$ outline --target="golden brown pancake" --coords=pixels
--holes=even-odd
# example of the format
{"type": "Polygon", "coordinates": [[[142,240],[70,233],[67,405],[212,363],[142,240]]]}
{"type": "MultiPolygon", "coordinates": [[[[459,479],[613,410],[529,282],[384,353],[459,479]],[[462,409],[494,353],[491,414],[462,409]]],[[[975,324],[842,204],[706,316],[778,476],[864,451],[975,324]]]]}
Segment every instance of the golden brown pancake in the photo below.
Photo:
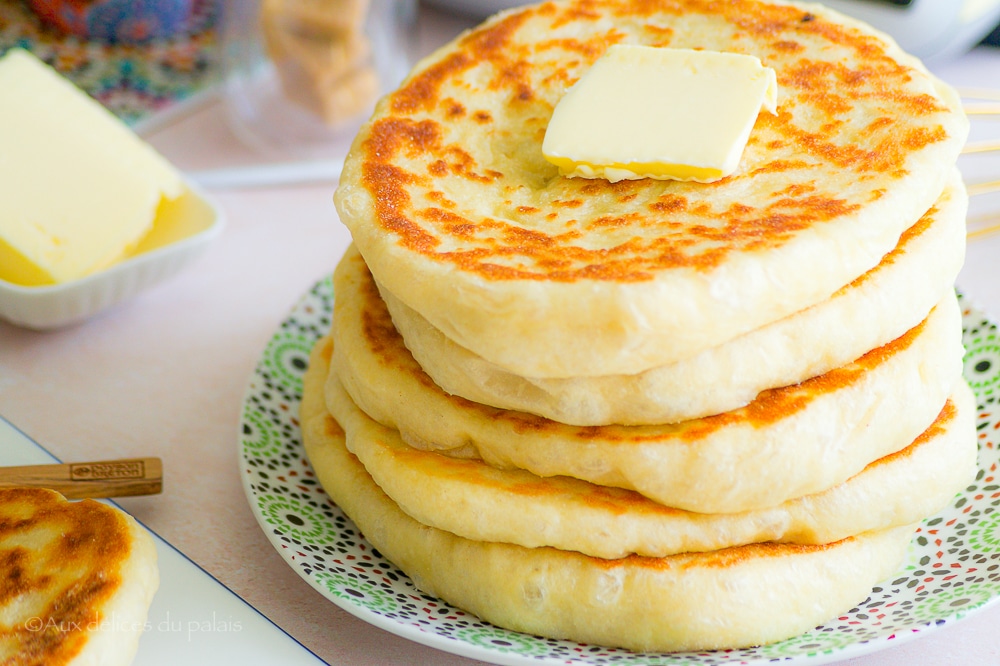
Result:
{"type": "MultiPolygon", "coordinates": [[[[383,492],[414,520],[473,540],[512,543],[531,548],[549,546],[603,558],[617,558],[635,554],[659,557],[685,552],[701,552],[765,541],[805,544],[829,543],[867,531],[912,524],[940,510],[968,483],[976,464],[975,405],[971,390],[962,382],[932,425],[909,446],[874,462],[853,477],[825,491],[784,502],[778,506],[732,514],[694,513],[664,506],[631,491],[605,487],[567,477],[540,477],[523,470],[501,470],[475,459],[460,459],[407,446],[396,431],[382,426],[360,411],[332,375],[325,386],[326,405],[345,432],[345,447],[356,456],[383,492]]],[[[328,374],[325,349],[312,358],[316,374],[328,374]]],[[[327,338],[318,343],[321,347],[332,342],[327,338]]]]}
{"type": "Polygon", "coordinates": [[[0,663],[22,666],[71,666],[77,664],[99,664],[103,666],[124,666],[132,661],[159,581],[156,551],[151,538],[131,517],[116,508],[91,500],[68,502],[60,494],[46,489],[0,489],[0,663]]]}
{"type": "Polygon", "coordinates": [[[337,267],[334,278],[335,299],[332,333],[337,350],[332,370],[354,402],[375,421],[400,432],[409,445],[454,456],[479,457],[495,467],[525,469],[539,476],[570,476],[601,485],[633,490],[662,504],[695,512],[730,513],[772,506],[792,498],[821,491],[847,479],[873,461],[908,445],[933,422],[962,374],[961,315],[953,293],[944,298],[929,318],[897,339],[823,375],[793,386],[764,391],[745,408],[670,425],[577,427],[521,412],[489,407],[444,393],[423,371],[405,347],[359,256],[349,252],[337,267]]]}
{"type": "MultiPolygon", "coordinates": [[[[306,452],[325,490],[375,548],[409,576],[418,588],[505,628],[557,638],[650,651],[694,650],[739,647],[773,642],[796,635],[846,611],[864,599],[876,583],[888,577],[900,565],[913,531],[912,526],[869,532],[826,545],[812,546],[770,543],[659,558],[633,556],[617,559],[602,559],[547,547],[535,548],[466,539],[414,521],[378,488],[361,464],[345,447],[343,430],[325,410],[322,387],[326,376],[313,367],[307,372],[300,415],[306,452]]],[[[318,344],[313,354],[323,353],[318,344]]]]}
{"type": "Polygon", "coordinates": [[[968,199],[956,168],[947,188],[932,208],[917,223],[905,231],[896,247],[877,265],[825,301],[685,359],[634,375],[558,378],[519,377],[457,345],[385,289],[380,290],[398,331],[421,368],[446,392],[490,406],[533,413],[559,422],[582,426],[616,424],[636,425],[669,423],[712,415],[745,406],[762,390],[795,384],[850,362],[871,349],[886,344],[919,323],[939,300],[951,291],[964,259],[966,240],[965,217],[968,199]]]}
{"type": "Polygon", "coordinates": [[[352,145],[335,198],[338,210],[377,281],[455,343],[513,374],[529,377],[570,377],[637,373],[685,358],[820,302],[874,266],[897,245],[900,235],[934,205],[969,129],[956,94],[881,33],[819,6],[738,0],[558,0],[501,13],[423,60],[398,90],[383,99],[352,145]],[[541,153],[542,138],[553,109],[563,94],[611,44],[616,42],[749,53],[778,72],[778,114],[760,114],[736,173],[714,184],[651,180],[619,182],[562,177],[541,153]]]}

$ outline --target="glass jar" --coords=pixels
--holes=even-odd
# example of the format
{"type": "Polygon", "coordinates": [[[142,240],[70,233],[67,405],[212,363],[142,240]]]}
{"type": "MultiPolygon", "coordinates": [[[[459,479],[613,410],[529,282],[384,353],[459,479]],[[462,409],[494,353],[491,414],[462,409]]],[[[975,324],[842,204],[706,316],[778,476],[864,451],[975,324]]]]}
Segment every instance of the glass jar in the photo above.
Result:
{"type": "Polygon", "coordinates": [[[369,116],[377,99],[397,86],[409,70],[411,37],[416,11],[416,0],[225,0],[223,22],[224,102],[232,129],[246,143],[269,156],[281,158],[331,158],[331,151],[343,152],[362,122],[369,116]]]}

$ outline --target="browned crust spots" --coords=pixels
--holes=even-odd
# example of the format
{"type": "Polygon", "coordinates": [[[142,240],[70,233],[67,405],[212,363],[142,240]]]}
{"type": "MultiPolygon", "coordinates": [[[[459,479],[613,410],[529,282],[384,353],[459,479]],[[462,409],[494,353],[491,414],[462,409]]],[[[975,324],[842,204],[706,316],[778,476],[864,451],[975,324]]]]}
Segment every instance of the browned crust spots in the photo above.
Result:
{"type": "MultiPolygon", "coordinates": [[[[340,439],[345,437],[345,432],[337,421],[330,415],[326,414],[321,425],[322,425],[322,432],[326,439],[340,439]]],[[[349,452],[345,452],[350,456],[356,460],[355,456],[349,452]]],[[[361,464],[359,460],[357,464],[361,464]]]]}
{"type": "Polygon", "coordinates": [[[463,36],[454,50],[414,75],[392,96],[367,131],[362,150],[362,185],[373,195],[375,223],[408,250],[492,280],[603,281],[634,282],[649,280],[661,271],[676,268],[713,269],[732,253],[763,250],[785,244],[807,228],[851,217],[886,189],[848,196],[823,191],[815,180],[778,188],[779,175],[824,168],[855,173],[859,184],[875,173],[897,178],[908,173],[908,155],[949,138],[935,115],[949,113],[935,97],[906,88],[914,72],[891,57],[878,39],[794,7],[764,5],[748,0],[720,3],[703,0],[575,0],[564,5],[549,3],[512,12],[463,36]],[[777,66],[784,97],[778,116],[762,113],[751,141],[755,154],[774,156],[711,186],[643,180],[621,184],[554,177],[532,183],[518,182],[498,164],[486,164],[463,144],[457,126],[475,127],[493,137],[524,135],[517,151],[535,151],[555,98],[611,44],[629,37],[667,44],[678,38],[670,20],[691,13],[705,13],[745,38],[741,46],[757,47],[766,64],[777,66]],[[535,193],[524,200],[503,196],[519,214],[512,219],[485,218],[484,212],[463,203],[450,184],[492,191],[535,193]],[[756,209],[735,210],[723,197],[751,177],[775,185],[770,201],[758,198],[756,209]],[[508,127],[493,107],[470,111],[465,105],[477,98],[477,85],[518,111],[519,122],[508,127]],[[532,218],[610,239],[589,250],[569,236],[537,230],[532,218]],[[601,201],[606,214],[616,203],[623,209],[616,214],[567,216],[567,208],[586,209],[589,200],[601,201]],[[809,55],[818,44],[851,56],[823,60],[809,55]],[[861,106],[863,126],[851,128],[850,137],[864,136],[866,141],[840,139],[861,106]],[[623,22],[620,28],[596,27],[598,18],[612,13],[623,22]],[[519,33],[527,24],[546,38],[525,44],[519,33]],[[630,227],[643,230],[647,240],[620,234],[630,227]],[[445,209],[466,220],[460,224],[438,210],[445,209]],[[435,200],[416,195],[418,191],[438,193],[435,200]],[[538,209],[538,218],[522,214],[528,209],[538,209]],[[902,120],[926,119],[906,125],[902,120]]]}
{"type": "Polygon", "coordinates": [[[684,440],[693,441],[703,438],[713,432],[728,426],[743,424],[759,427],[769,425],[803,410],[818,397],[843,389],[862,379],[864,375],[909,348],[919,337],[926,325],[925,320],[898,338],[865,354],[854,362],[795,385],[762,391],[753,401],[743,408],[687,423],[680,434],[684,440]]]}
{"type": "Polygon", "coordinates": [[[895,248],[883,257],[879,264],[867,272],[862,274],[848,285],[838,290],[837,295],[849,289],[857,288],[873,278],[880,271],[894,264],[907,250],[907,246],[923,234],[935,223],[936,217],[939,213],[937,207],[932,207],[920,220],[903,232],[895,248]]]}
{"type": "Polygon", "coordinates": [[[434,452],[420,450],[407,446],[398,446],[386,443],[384,449],[393,459],[411,469],[420,468],[429,469],[437,478],[459,480],[470,485],[501,490],[514,496],[533,498],[569,498],[583,506],[623,515],[628,512],[639,512],[649,515],[679,515],[686,512],[656,503],[634,491],[591,484],[564,477],[542,478],[528,472],[513,470],[499,470],[488,465],[481,460],[456,458],[434,452]]]}
{"type": "Polygon", "coordinates": [[[459,101],[452,99],[443,100],[443,104],[445,108],[445,116],[451,119],[457,119],[465,116],[467,112],[465,106],[459,101]]]}
{"type": "Polygon", "coordinates": [[[439,98],[438,91],[446,77],[455,72],[468,68],[471,64],[471,60],[467,54],[459,52],[432,66],[397,91],[393,96],[391,102],[393,112],[402,114],[411,113],[421,110],[431,110],[439,98]]]}
{"type": "Polygon", "coordinates": [[[866,469],[873,468],[906,458],[912,455],[924,444],[937,437],[945,436],[948,429],[957,416],[958,411],[953,402],[948,400],[932,424],[908,446],[898,451],[878,459],[869,464],[866,469]]]}
{"type": "Polygon", "coordinates": [[[67,502],[58,493],[36,489],[0,489],[0,606],[8,607],[29,596],[48,599],[47,607],[32,610],[46,624],[43,629],[33,625],[0,626],[0,642],[18,647],[18,664],[56,666],[69,663],[86,645],[88,628],[99,626],[103,618],[100,609],[121,586],[121,568],[130,552],[129,527],[115,510],[93,501],[67,502]],[[27,539],[34,545],[30,550],[23,545],[27,539]]]}
{"type": "MultiPolygon", "coordinates": [[[[792,160],[780,159],[767,162],[749,172],[751,176],[779,173],[788,171],[805,169],[809,167],[809,163],[803,160],[792,160]]],[[[787,189],[783,191],[788,197],[800,196],[806,192],[806,187],[811,191],[815,191],[816,187],[814,182],[807,184],[790,184],[787,189]]]]}
{"type": "Polygon", "coordinates": [[[828,544],[810,545],[768,542],[749,544],[701,553],[685,553],[662,557],[653,557],[633,555],[617,559],[606,559],[584,556],[591,564],[608,569],[626,567],[659,571],[698,569],[717,569],[730,568],[750,561],[776,557],[793,557],[819,553],[844,546],[855,540],[853,536],[828,544]]]}
{"type": "Polygon", "coordinates": [[[798,53],[804,51],[805,47],[799,42],[792,40],[779,40],[772,43],[771,46],[775,50],[788,53],[798,53]]]}

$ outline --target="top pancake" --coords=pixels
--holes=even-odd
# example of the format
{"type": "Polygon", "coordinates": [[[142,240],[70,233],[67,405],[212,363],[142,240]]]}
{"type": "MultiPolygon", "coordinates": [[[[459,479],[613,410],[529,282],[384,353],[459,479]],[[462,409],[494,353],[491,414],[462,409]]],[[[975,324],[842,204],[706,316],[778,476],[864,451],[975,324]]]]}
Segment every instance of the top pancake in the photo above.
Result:
{"type": "Polygon", "coordinates": [[[456,343],[517,375],[540,377],[629,374],[681,359],[823,300],[876,264],[937,198],[966,135],[967,123],[955,94],[887,38],[862,25],[820,7],[739,1],[722,4],[700,0],[561,0],[502,13],[422,61],[398,91],[383,99],[354,142],[335,198],[340,215],[378,282],[456,343]],[[540,151],[547,123],[562,94],[614,42],[741,52],[758,56],[779,75],[778,115],[760,115],[736,174],[713,184],[647,180],[618,182],[561,177],[540,151]]]}

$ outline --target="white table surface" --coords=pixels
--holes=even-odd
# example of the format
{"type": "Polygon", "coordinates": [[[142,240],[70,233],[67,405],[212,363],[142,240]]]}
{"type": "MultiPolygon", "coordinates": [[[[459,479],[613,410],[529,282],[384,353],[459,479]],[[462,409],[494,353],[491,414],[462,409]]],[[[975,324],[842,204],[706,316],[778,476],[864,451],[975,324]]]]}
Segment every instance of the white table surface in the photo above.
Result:
{"type": "MultiPolygon", "coordinates": [[[[334,606],[297,576],[273,549],[251,515],[237,469],[237,426],[246,383],[264,346],[293,304],[315,281],[329,273],[350,240],[332,205],[333,182],[213,192],[229,220],[223,235],[193,267],[122,306],[84,324],[52,332],[32,332],[0,322],[0,413],[65,461],[151,455],[163,458],[167,480],[162,496],[121,500],[121,505],[330,664],[470,664],[475,662],[416,644],[374,628],[334,606]]],[[[876,654],[844,661],[847,666],[997,666],[1000,662],[1000,604],[961,622],[876,654]]],[[[219,106],[211,102],[193,114],[151,134],[149,140],[180,168],[190,171],[253,164],[261,159],[232,136],[219,106]]],[[[1000,234],[971,242],[958,285],[995,319],[1000,316],[1000,234]]],[[[955,85],[1000,87],[1000,49],[982,49],[933,69],[955,85]]],[[[467,20],[423,9],[416,51],[424,53],[469,24],[467,20]]],[[[985,159],[962,159],[968,180],[1000,178],[1000,153],[985,159]]],[[[974,200],[974,213],[1000,215],[1000,194],[974,200]]],[[[1000,117],[977,120],[976,134],[1000,139],[1000,117]]]]}

